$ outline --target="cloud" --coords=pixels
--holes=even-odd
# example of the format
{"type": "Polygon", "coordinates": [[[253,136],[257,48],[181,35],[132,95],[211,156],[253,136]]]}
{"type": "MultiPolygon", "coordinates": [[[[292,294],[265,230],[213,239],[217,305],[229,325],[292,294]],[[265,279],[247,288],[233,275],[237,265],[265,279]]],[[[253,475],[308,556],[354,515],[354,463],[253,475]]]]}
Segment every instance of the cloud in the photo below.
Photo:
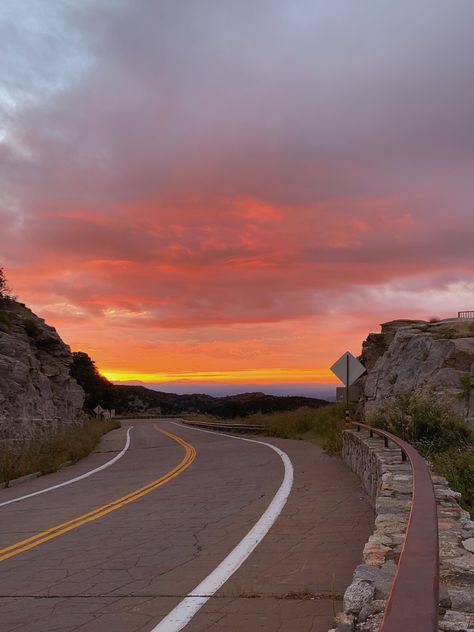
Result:
{"type": "MultiPolygon", "coordinates": [[[[7,0],[0,10],[0,69],[5,80],[0,91],[0,108],[5,123],[0,128],[0,255],[17,293],[59,326],[74,341],[100,347],[99,363],[112,356],[123,365],[106,330],[128,338],[138,325],[160,347],[157,337],[182,336],[190,330],[201,341],[213,329],[224,359],[240,357],[227,353],[227,337],[233,328],[264,327],[271,339],[256,364],[275,353],[282,363],[305,364],[304,352],[319,323],[341,337],[344,303],[361,310],[352,316],[354,341],[375,313],[423,311],[423,298],[431,311],[465,298],[458,288],[473,280],[472,169],[474,165],[472,56],[474,52],[471,30],[474,7],[468,0],[458,1],[455,12],[440,0],[363,3],[300,0],[292,3],[281,0],[176,2],[143,0],[62,1],[52,8],[34,0],[20,4],[7,0]],[[286,339],[304,331],[304,344],[291,343],[295,355],[287,357],[270,332],[283,332],[286,339]],[[446,287],[454,298],[446,302],[446,287]]],[[[216,361],[201,349],[196,355],[205,363],[216,361]]],[[[185,365],[186,351],[178,345],[174,351],[185,365]]],[[[326,352],[319,349],[315,363],[326,361],[326,352]]]]}

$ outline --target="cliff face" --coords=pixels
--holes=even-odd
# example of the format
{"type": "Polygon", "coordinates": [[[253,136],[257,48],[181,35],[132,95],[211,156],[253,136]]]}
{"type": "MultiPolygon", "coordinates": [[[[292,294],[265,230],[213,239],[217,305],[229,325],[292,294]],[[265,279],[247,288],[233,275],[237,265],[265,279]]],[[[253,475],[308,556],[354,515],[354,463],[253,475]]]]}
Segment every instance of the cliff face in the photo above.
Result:
{"type": "Polygon", "coordinates": [[[69,347],[63,343],[56,331],[22,304],[12,300],[3,298],[0,302],[0,439],[28,439],[38,434],[53,433],[65,425],[78,423],[81,415],[84,398],[84,391],[69,374],[72,358],[69,347]]]}
{"type": "Polygon", "coordinates": [[[367,412],[381,404],[384,400],[401,391],[424,390],[431,390],[434,396],[448,398],[454,411],[463,416],[470,424],[474,426],[474,319],[449,319],[435,322],[401,320],[384,323],[380,334],[370,334],[363,344],[361,361],[367,369],[367,374],[357,381],[362,404],[367,412]]]}

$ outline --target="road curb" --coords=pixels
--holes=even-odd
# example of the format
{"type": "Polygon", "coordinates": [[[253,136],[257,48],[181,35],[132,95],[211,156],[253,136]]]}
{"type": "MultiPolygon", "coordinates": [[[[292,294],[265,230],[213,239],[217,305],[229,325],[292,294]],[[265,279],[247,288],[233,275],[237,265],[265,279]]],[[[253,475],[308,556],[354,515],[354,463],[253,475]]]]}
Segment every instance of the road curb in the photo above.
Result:
{"type": "Polygon", "coordinates": [[[39,477],[43,475],[41,472],[35,472],[10,480],[11,481],[6,481],[2,483],[3,488],[9,488],[39,477]]]}
{"type": "Polygon", "coordinates": [[[59,471],[73,464],[73,461],[69,460],[60,465],[57,469],[52,472],[44,472],[37,471],[11,480],[7,482],[3,482],[2,485],[3,488],[10,488],[36,478],[38,478],[47,474],[59,471]]]}

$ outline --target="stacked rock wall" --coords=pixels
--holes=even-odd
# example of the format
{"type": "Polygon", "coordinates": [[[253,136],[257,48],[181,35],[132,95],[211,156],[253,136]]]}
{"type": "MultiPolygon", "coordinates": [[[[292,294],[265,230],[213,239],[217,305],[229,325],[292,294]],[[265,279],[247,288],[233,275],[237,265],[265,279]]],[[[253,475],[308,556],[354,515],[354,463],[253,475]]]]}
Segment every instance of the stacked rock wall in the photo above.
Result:
{"type": "Polygon", "coordinates": [[[11,299],[0,298],[0,439],[4,442],[30,440],[36,436],[54,433],[59,429],[70,424],[77,424],[81,418],[84,398],[84,391],[68,373],[73,360],[69,348],[62,341],[54,328],[47,325],[24,305],[11,299]]]}
{"type": "MultiPolygon", "coordinates": [[[[385,447],[383,439],[369,436],[369,432],[352,430],[344,432],[343,459],[360,478],[376,510],[375,530],[364,547],[363,563],[355,569],[352,583],[347,589],[344,596],[344,611],[336,617],[337,632],[375,632],[379,630],[386,602],[398,564],[409,515],[412,495],[412,476],[410,464],[401,461],[400,450],[395,447],[385,447]]],[[[440,551],[440,614],[439,629],[445,632],[472,632],[474,628],[474,523],[457,502],[459,494],[451,490],[443,477],[432,476],[438,508],[438,520],[440,551]]]]}

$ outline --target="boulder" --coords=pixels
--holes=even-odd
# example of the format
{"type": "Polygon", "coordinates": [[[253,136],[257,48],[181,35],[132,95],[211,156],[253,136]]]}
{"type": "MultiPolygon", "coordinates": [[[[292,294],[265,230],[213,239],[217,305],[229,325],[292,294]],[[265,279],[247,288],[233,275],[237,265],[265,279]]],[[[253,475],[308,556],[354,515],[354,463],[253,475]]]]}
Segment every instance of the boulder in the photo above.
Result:
{"type": "Polygon", "coordinates": [[[375,593],[375,589],[372,583],[358,580],[353,582],[345,591],[343,602],[344,602],[344,609],[345,613],[358,614],[364,605],[372,601],[375,593]]]}

